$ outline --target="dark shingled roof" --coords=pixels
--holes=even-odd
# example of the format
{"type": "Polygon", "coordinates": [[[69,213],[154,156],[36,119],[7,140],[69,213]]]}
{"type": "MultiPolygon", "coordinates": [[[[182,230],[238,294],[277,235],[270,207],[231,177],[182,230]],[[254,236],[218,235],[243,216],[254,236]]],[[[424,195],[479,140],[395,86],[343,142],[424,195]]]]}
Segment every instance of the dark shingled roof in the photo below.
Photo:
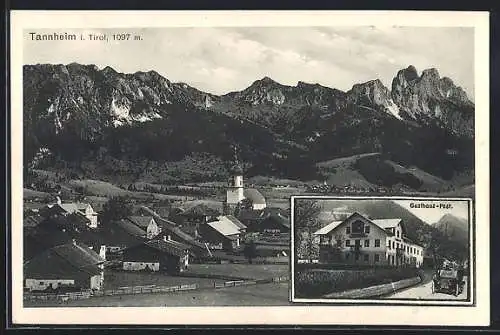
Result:
{"type": "Polygon", "coordinates": [[[166,240],[160,239],[155,239],[147,242],[145,244],[162,252],[166,252],[166,253],[178,256],[183,256],[186,251],[191,249],[190,248],[189,246],[179,242],[170,240],[164,241],[166,240]]]}
{"type": "Polygon", "coordinates": [[[98,274],[102,271],[98,266],[105,261],[95,252],[85,245],[70,243],[65,244],[53,247],[33,258],[24,265],[24,278],[54,279],[64,279],[83,278],[93,276],[98,274]]]}
{"type": "Polygon", "coordinates": [[[133,223],[141,228],[147,228],[153,218],[152,216],[130,216],[126,218],[133,223]]]}
{"type": "Polygon", "coordinates": [[[144,205],[142,208],[147,211],[150,212],[157,222],[157,223],[162,229],[162,233],[169,233],[179,239],[184,243],[196,247],[197,253],[206,254],[206,249],[204,244],[198,241],[192,236],[184,232],[173,222],[165,219],[159,216],[153,211],[144,205]]]}
{"type": "Polygon", "coordinates": [[[129,220],[121,219],[123,220],[115,221],[114,220],[113,224],[130,234],[134,236],[146,236],[147,232],[136,225],[129,220]]]}

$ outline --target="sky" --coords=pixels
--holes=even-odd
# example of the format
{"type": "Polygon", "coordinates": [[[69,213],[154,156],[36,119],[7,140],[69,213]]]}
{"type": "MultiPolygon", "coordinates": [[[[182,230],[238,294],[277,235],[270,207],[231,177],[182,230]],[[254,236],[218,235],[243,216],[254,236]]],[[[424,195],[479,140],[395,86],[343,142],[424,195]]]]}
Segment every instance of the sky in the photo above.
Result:
{"type": "MultiPolygon", "coordinates": [[[[447,214],[451,214],[454,216],[468,221],[469,217],[469,211],[468,202],[463,200],[408,200],[392,200],[397,204],[401,206],[423,221],[429,224],[434,224],[443,216],[447,214]]],[[[320,201],[320,202],[327,215],[333,208],[337,212],[350,212],[344,201],[328,200],[320,201]]],[[[368,200],[358,200],[361,211],[364,206],[362,202],[368,200]]],[[[355,206],[352,198],[349,202],[349,206],[355,206]]],[[[387,213],[387,218],[391,218],[391,213],[387,213]]],[[[387,200],[387,199],[381,200],[384,204],[387,200]]],[[[371,199],[368,201],[372,202],[375,199],[371,199]]]]}
{"type": "Polygon", "coordinates": [[[408,210],[413,214],[422,220],[427,223],[432,224],[438,221],[443,215],[447,214],[451,214],[456,217],[468,220],[469,214],[469,209],[467,201],[453,201],[431,200],[420,201],[410,200],[397,200],[396,203],[408,210]],[[437,208],[415,208],[418,204],[435,205],[437,208]],[[440,205],[451,205],[451,208],[439,208],[440,205]]]}
{"type": "MultiPolygon", "coordinates": [[[[213,27],[192,27],[88,30],[76,29],[63,32],[79,34],[108,34],[108,41],[79,40],[75,41],[37,41],[31,39],[30,30],[25,31],[23,58],[25,64],[49,63],[58,64],[68,64],[73,62],[98,65],[99,69],[109,65],[119,72],[127,73],[154,70],[173,82],[184,82],[201,90],[215,94],[221,94],[244,89],[256,80],[267,76],[284,85],[296,85],[298,81],[314,83],[347,91],[355,84],[379,78],[390,90],[392,80],[399,70],[413,64],[420,74],[426,68],[437,68],[441,76],[449,77],[466,91],[470,99],[474,101],[474,28],[394,27],[322,27],[213,27]],[[112,41],[112,33],[123,32],[141,36],[141,40],[112,41]]],[[[44,34],[56,31],[37,29],[36,33],[44,34]]]]}

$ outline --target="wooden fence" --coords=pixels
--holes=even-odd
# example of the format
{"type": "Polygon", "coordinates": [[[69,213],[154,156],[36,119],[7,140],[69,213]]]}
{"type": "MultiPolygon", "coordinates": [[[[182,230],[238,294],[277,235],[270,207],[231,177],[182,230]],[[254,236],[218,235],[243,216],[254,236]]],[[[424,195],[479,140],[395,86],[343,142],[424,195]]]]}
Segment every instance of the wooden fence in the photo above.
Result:
{"type": "Polygon", "coordinates": [[[70,292],[62,294],[57,294],[35,293],[25,293],[22,300],[41,300],[43,301],[58,300],[62,301],[75,300],[87,299],[93,294],[89,291],[84,291],[80,292],[70,292]]]}
{"type": "MultiPolygon", "coordinates": [[[[115,289],[106,290],[91,292],[92,291],[72,292],[61,294],[31,293],[25,293],[23,299],[26,300],[45,300],[43,301],[54,300],[65,301],[72,300],[87,299],[91,297],[138,294],[153,293],[163,293],[195,290],[199,288],[198,284],[184,284],[186,285],[170,286],[169,287],[163,286],[150,285],[144,286],[122,287],[115,289]]],[[[288,276],[281,276],[272,278],[253,280],[232,280],[221,283],[214,282],[213,288],[219,288],[243,286],[260,284],[281,282],[290,280],[288,276]]]]}
{"type": "Polygon", "coordinates": [[[143,286],[123,287],[116,289],[100,291],[95,293],[94,296],[102,296],[125,295],[133,294],[154,293],[159,293],[176,292],[181,291],[194,290],[198,289],[198,284],[190,284],[188,285],[183,285],[171,286],[167,287],[165,286],[154,286],[156,285],[143,286]]]}
{"type": "Polygon", "coordinates": [[[63,301],[85,299],[92,297],[105,296],[124,295],[150,293],[162,293],[194,290],[198,289],[198,284],[192,284],[188,285],[169,286],[171,287],[150,285],[146,286],[122,287],[117,289],[105,290],[92,292],[88,291],[80,292],[72,292],[63,294],[25,293],[23,299],[26,300],[42,300],[46,301],[51,300],[58,300],[63,301]]]}
{"type": "Polygon", "coordinates": [[[277,277],[264,279],[248,280],[240,280],[226,281],[223,283],[218,283],[214,282],[214,288],[220,288],[231,287],[240,286],[253,285],[260,284],[273,283],[286,281],[290,280],[288,276],[281,276],[277,277]]]}

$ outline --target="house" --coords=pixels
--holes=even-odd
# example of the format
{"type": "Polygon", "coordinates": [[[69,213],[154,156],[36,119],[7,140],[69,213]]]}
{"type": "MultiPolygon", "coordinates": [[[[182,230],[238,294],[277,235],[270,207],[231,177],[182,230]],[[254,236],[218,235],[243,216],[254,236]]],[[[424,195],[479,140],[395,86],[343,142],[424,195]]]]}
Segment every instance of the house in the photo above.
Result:
{"type": "Polygon", "coordinates": [[[82,244],[77,244],[75,240],[72,242],[52,247],[36,256],[24,264],[24,285],[27,290],[32,291],[61,290],[59,289],[80,290],[98,290],[102,289],[104,277],[103,276],[103,265],[104,260],[94,251],[87,246],[82,244]]]}
{"type": "Polygon", "coordinates": [[[259,220],[248,227],[248,232],[257,232],[265,234],[290,234],[290,220],[286,217],[279,211],[262,211],[260,215],[260,220],[259,220]]]}
{"type": "Polygon", "coordinates": [[[346,220],[334,221],[315,232],[314,235],[319,236],[320,250],[320,261],[325,262],[342,262],[369,265],[384,265],[399,266],[408,265],[419,267],[423,264],[423,248],[407,238],[405,225],[400,218],[386,219],[370,219],[358,213],[353,213],[346,220]]]}
{"type": "Polygon", "coordinates": [[[227,217],[223,217],[222,220],[212,221],[199,226],[200,241],[207,243],[210,249],[231,251],[240,246],[241,236],[241,228],[227,217]]]}
{"type": "Polygon", "coordinates": [[[65,216],[73,214],[84,217],[88,220],[88,226],[91,228],[97,228],[98,224],[98,213],[94,211],[93,207],[90,204],[77,202],[63,203],[59,197],[56,204],[48,205],[41,214],[47,216],[65,216]]]}
{"type": "Polygon", "coordinates": [[[156,221],[160,227],[163,235],[169,235],[173,241],[176,241],[190,246],[191,250],[191,254],[194,256],[204,256],[208,254],[208,252],[205,245],[197,240],[192,234],[187,233],[181,229],[177,223],[171,221],[161,217],[151,209],[145,206],[141,207],[150,214],[156,221]]]}
{"type": "Polygon", "coordinates": [[[195,225],[208,222],[218,217],[221,213],[217,210],[206,205],[202,203],[203,204],[198,204],[193,206],[186,209],[178,215],[183,218],[183,224],[195,225]]]}
{"type": "Polygon", "coordinates": [[[240,165],[236,163],[231,170],[233,176],[229,183],[226,193],[226,202],[229,207],[233,209],[242,201],[245,199],[249,199],[251,201],[253,210],[261,210],[266,208],[266,202],[265,198],[257,189],[251,188],[244,188],[243,181],[243,170],[240,165]]]}
{"type": "Polygon", "coordinates": [[[227,222],[234,225],[238,227],[241,233],[245,233],[247,228],[243,223],[234,216],[232,215],[222,215],[224,216],[219,216],[214,220],[212,221],[222,221],[227,222]]]}
{"type": "Polygon", "coordinates": [[[147,232],[128,220],[123,219],[118,221],[113,221],[107,224],[99,230],[99,235],[102,240],[102,244],[106,246],[106,251],[112,254],[119,252],[126,248],[141,244],[147,239],[147,232]]]}
{"type": "Polygon", "coordinates": [[[140,228],[146,231],[146,236],[148,239],[152,239],[160,233],[160,229],[153,216],[130,216],[126,218],[126,219],[140,228]]]}
{"type": "Polygon", "coordinates": [[[189,246],[172,240],[166,236],[162,239],[153,239],[145,242],[139,245],[128,248],[123,251],[123,270],[130,271],[160,271],[172,274],[176,274],[183,271],[188,267],[189,261],[189,246]]]}

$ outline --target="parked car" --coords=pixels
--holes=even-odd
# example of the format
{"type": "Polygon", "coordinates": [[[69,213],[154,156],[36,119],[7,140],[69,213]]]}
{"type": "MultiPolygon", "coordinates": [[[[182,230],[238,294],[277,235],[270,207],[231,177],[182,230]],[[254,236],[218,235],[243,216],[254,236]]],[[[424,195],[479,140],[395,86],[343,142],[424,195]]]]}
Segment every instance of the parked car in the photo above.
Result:
{"type": "Polygon", "coordinates": [[[452,294],[456,296],[462,293],[465,283],[463,280],[463,271],[460,269],[442,269],[437,271],[433,277],[432,284],[432,293],[441,293],[452,294]]]}

